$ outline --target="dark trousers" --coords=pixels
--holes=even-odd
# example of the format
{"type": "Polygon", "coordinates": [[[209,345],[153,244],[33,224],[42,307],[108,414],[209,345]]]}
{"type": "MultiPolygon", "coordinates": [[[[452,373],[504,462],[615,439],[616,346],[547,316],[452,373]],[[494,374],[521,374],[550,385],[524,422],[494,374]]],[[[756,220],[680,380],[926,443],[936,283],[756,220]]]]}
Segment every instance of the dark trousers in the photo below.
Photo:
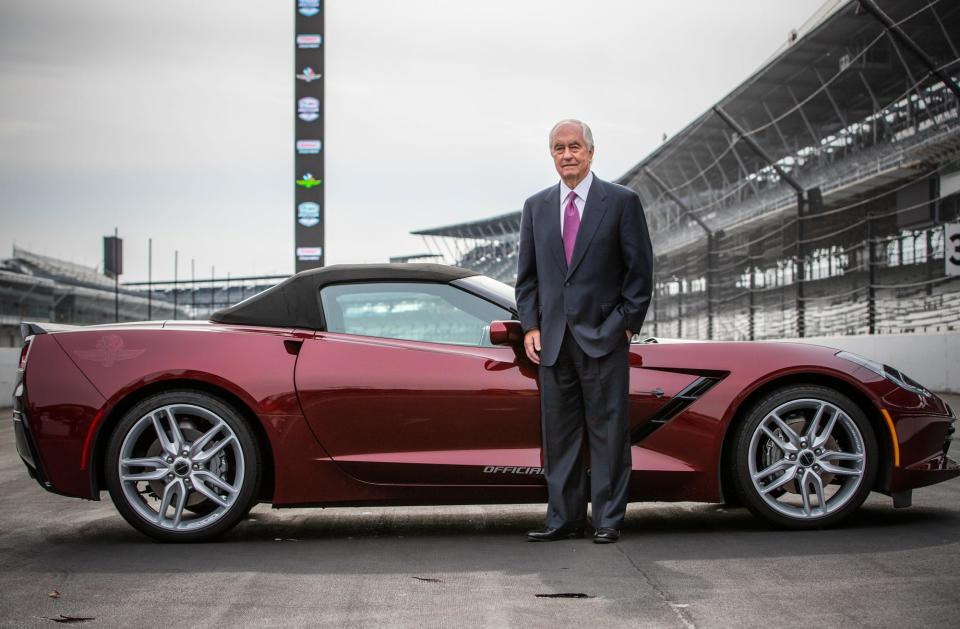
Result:
{"type": "Polygon", "coordinates": [[[585,523],[588,486],[594,527],[621,528],[626,508],[631,467],[628,397],[629,384],[628,343],[625,337],[616,350],[600,358],[593,358],[584,353],[567,328],[564,335],[558,359],[553,366],[540,366],[541,408],[545,474],[549,495],[546,523],[547,527],[575,526],[585,523]],[[589,444],[590,462],[589,481],[583,447],[585,436],[589,444]]]}

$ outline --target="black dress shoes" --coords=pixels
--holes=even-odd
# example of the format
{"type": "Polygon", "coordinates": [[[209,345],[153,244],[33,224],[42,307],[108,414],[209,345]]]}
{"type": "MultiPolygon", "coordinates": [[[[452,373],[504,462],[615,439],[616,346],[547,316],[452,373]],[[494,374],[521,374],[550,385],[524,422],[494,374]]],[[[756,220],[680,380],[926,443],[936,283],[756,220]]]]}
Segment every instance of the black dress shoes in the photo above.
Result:
{"type": "Polygon", "coordinates": [[[527,534],[528,541],[533,541],[537,542],[562,540],[572,538],[584,538],[584,527],[580,526],[566,527],[554,528],[548,527],[540,530],[530,531],[527,534]]]}
{"type": "Polygon", "coordinates": [[[616,543],[620,536],[619,530],[611,528],[597,528],[594,534],[593,542],[600,544],[616,543]]]}

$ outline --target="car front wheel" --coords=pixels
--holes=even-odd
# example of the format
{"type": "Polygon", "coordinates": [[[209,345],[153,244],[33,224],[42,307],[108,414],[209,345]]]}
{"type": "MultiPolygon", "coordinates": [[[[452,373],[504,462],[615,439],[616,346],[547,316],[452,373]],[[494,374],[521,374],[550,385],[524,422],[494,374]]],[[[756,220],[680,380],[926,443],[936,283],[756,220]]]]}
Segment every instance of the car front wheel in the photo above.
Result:
{"type": "Polygon", "coordinates": [[[125,414],[112,434],[107,448],[106,479],[111,498],[122,516],[138,530],[160,541],[204,541],[221,534],[236,524],[250,508],[257,495],[260,475],[260,461],[255,441],[243,417],[229,405],[214,396],[199,392],[186,390],[165,392],[144,399],[125,414]]]}
{"type": "Polygon", "coordinates": [[[755,405],[737,429],[734,445],[733,471],[738,497],[756,515],[778,526],[794,529],[821,528],[839,523],[859,508],[873,487],[878,465],[878,448],[874,431],[862,410],[847,397],[828,387],[810,385],[787,387],[773,393],[755,405]]]}

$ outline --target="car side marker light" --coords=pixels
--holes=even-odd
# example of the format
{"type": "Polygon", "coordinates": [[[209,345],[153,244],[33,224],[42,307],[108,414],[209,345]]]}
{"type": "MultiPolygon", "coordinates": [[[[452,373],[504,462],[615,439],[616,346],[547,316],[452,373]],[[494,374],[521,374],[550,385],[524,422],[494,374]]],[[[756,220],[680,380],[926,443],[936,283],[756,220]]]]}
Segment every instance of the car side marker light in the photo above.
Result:
{"type": "Polygon", "coordinates": [[[101,420],[104,414],[104,408],[99,409],[90,424],[87,435],[84,442],[82,452],[80,469],[86,471],[89,454],[89,449],[92,443],[92,439],[101,420]]]}
{"type": "Polygon", "coordinates": [[[898,438],[894,424],[889,413],[885,408],[881,408],[880,410],[890,430],[893,448],[894,460],[894,466],[900,468],[900,455],[898,438]]]}

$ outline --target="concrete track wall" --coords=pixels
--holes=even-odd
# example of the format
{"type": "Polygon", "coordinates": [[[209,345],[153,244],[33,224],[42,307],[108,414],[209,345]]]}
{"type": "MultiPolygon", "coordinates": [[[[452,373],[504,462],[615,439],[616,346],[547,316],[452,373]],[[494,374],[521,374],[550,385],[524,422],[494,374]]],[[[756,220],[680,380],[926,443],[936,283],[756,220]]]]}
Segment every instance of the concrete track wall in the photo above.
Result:
{"type": "Polygon", "coordinates": [[[0,408],[7,407],[12,405],[12,397],[18,361],[21,348],[17,347],[15,348],[0,348],[0,408]]]}
{"type": "Polygon", "coordinates": [[[855,353],[896,368],[932,391],[941,392],[960,393],[960,332],[946,333],[812,337],[803,339],[783,339],[798,342],[802,342],[833,347],[855,353]]]}

